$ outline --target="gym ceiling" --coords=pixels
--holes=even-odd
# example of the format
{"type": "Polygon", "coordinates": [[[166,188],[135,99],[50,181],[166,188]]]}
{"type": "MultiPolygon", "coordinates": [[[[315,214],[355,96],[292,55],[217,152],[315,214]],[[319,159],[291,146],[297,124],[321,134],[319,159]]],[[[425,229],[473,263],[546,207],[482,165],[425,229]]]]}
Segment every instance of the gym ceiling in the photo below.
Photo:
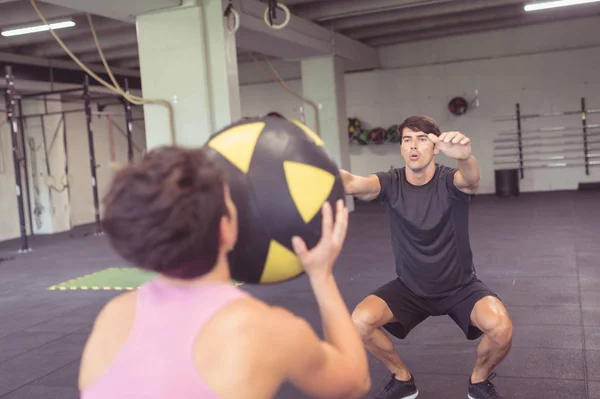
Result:
{"type": "MultiPolygon", "coordinates": [[[[310,21],[376,48],[388,45],[420,41],[427,39],[495,30],[518,26],[600,15],[600,2],[533,13],[524,12],[524,6],[529,1],[519,0],[279,0],[288,6],[293,15],[310,21]]],[[[180,5],[183,0],[44,0],[36,3],[49,22],[71,20],[77,24],[72,28],[56,31],[75,55],[88,65],[97,64],[102,69],[101,62],[86,19],[85,11],[94,15],[94,24],[107,59],[116,72],[122,75],[139,76],[139,66],[135,25],[133,15],[180,5]]],[[[45,67],[52,64],[56,68],[71,59],[49,33],[39,33],[8,37],[0,36],[0,65],[6,64],[33,65],[29,75],[36,75],[34,66],[45,67]]],[[[0,0],[0,30],[42,24],[29,0],[0,0]]],[[[252,62],[245,50],[240,48],[239,63],[252,62]]],[[[266,9],[268,1],[262,0],[266,9]]]]}

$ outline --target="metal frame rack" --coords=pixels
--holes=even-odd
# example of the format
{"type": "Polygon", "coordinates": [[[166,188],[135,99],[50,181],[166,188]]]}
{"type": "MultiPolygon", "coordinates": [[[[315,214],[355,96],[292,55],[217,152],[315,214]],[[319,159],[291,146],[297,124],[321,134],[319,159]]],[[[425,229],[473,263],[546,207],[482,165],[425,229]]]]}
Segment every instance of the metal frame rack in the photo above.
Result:
{"type": "Polygon", "coordinates": [[[494,165],[496,170],[510,169],[514,168],[519,170],[520,178],[523,179],[525,169],[568,167],[584,167],[586,175],[590,175],[590,166],[600,165],[600,123],[589,123],[590,114],[600,114],[600,109],[587,109],[585,96],[581,101],[579,110],[559,112],[532,114],[522,114],[520,104],[517,102],[515,115],[505,116],[494,119],[495,122],[515,120],[516,124],[516,129],[501,130],[498,134],[502,137],[494,139],[494,165]],[[545,127],[529,129],[523,128],[523,121],[535,118],[553,117],[579,114],[582,122],[580,126],[563,126],[545,127]],[[565,148],[574,145],[580,146],[580,148],[565,148]],[[542,142],[544,139],[552,142],[542,142]],[[565,147],[559,150],[551,149],[565,147]],[[509,150],[509,153],[499,152],[509,150]],[[552,135],[559,132],[561,135],[552,135]]]}
{"type": "MultiPolygon", "coordinates": [[[[47,152],[44,117],[51,115],[61,115],[65,153],[67,153],[67,139],[66,114],[84,112],[86,117],[86,125],[91,176],[91,183],[95,216],[95,234],[101,234],[101,229],[97,180],[97,168],[92,126],[92,116],[107,114],[100,111],[92,111],[92,101],[110,101],[105,105],[115,105],[114,99],[118,100],[117,104],[122,104],[125,118],[125,134],[127,139],[129,163],[133,158],[133,120],[132,104],[124,98],[118,95],[106,94],[95,96],[91,93],[89,79],[87,74],[81,87],[77,88],[24,94],[19,94],[15,88],[15,80],[11,66],[5,66],[6,89],[5,94],[7,122],[10,128],[12,149],[16,187],[20,232],[20,252],[26,252],[30,251],[26,226],[25,201],[23,194],[23,180],[20,167],[24,167],[25,187],[28,203],[30,198],[27,156],[25,149],[25,125],[24,121],[28,118],[40,118],[44,148],[47,152]],[[23,115],[22,100],[37,99],[44,102],[44,113],[29,115],[23,115]],[[48,102],[54,101],[79,103],[83,100],[84,108],[52,112],[48,112],[48,102]],[[66,99],[57,100],[46,98],[50,95],[62,94],[66,99]],[[67,100],[66,96],[72,96],[71,101],[67,100]]],[[[30,203],[29,207],[30,232],[33,236],[32,214],[30,203]]],[[[65,172],[68,177],[68,161],[65,166],[65,172]]],[[[128,82],[125,80],[125,90],[128,91],[128,82]]],[[[69,186],[66,182],[64,187],[69,186]]],[[[46,167],[49,168],[48,161],[46,167]]]]}

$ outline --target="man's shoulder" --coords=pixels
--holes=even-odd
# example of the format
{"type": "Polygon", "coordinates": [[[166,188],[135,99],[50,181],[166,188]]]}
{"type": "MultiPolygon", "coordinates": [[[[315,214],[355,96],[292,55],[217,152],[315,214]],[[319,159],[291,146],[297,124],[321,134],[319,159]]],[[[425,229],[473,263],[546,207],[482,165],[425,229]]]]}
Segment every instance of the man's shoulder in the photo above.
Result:
{"type": "Polygon", "coordinates": [[[438,172],[440,177],[446,177],[449,175],[454,175],[458,169],[454,167],[452,167],[442,164],[437,164],[438,172]]]}
{"type": "Polygon", "coordinates": [[[459,169],[442,164],[436,164],[436,169],[437,169],[436,173],[438,185],[448,186],[449,181],[453,182],[455,174],[459,169]]]}
{"type": "Polygon", "coordinates": [[[454,181],[455,175],[458,171],[458,168],[454,167],[450,167],[439,163],[438,168],[438,186],[443,186],[450,194],[451,198],[456,199],[462,200],[462,201],[470,199],[470,195],[463,192],[459,190],[456,186],[454,181]]]}
{"type": "Polygon", "coordinates": [[[387,179],[389,181],[393,181],[397,182],[402,180],[403,176],[405,176],[405,166],[401,167],[391,167],[386,171],[381,171],[374,174],[381,180],[383,177],[383,179],[387,179]]]}
{"type": "Polygon", "coordinates": [[[381,185],[382,189],[378,198],[381,198],[382,193],[386,193],[390,188],[394,188],[398,186],[401,182],[403,178],[404,172],[405,167],[397,168],[392,167],[386,171],[381,170],[381,171],[370,174],[376,177],[381,185]]]}
{"type": "Polygon", "coordinates": [[[395,167],[391,166],[387,171],[383,170],[383,169],[377,172],[371,174],[379,176],[383,175],[387,175],[396,176],[402,175],[405,169],[405,167],[395,167]]]}

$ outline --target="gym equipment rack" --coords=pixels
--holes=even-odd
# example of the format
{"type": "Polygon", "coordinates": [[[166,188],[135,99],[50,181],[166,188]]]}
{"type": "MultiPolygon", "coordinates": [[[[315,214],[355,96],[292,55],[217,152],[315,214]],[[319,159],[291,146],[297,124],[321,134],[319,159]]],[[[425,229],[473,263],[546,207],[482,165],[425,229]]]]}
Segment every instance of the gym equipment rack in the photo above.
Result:
{"type": "Polygon", "coordinates": [[[498,117],[493,121],[516,121],[516,129],[499,130],[499,138],[494,138],[494,164],[497,170],[513,167],[519,170],[520,178],[523,179],[525,169],[568,167],[584,167],[586,175],[590,175],[590,167],[600,164],[600,123],[589,123],[590,114],[600,114],[600,109],[588,109],[586,105],[586,98],[582,96],[580,104],[581,109],[561,112],[530,114],[523,114],[519,102],[515,106],[515,114],[498,117]],[[545,127],[529,129],[523,128],[523,122],[529,119],[562,116],[581,115],[581,126],[561,126],[545,127]],[[580,146],[580,148],[564,148],[560,151],[554,150],[545,150],[541,147],[567,147],[574,145],[580,146]],[[542,143],[541,140],[553,141],[562,139],[562,142],[542,143]],[[498,153],[502,150],[514,150],[508,153],[498,153]],[[542,164],[536,164],[531,162],[542,162],[548,161],[542,164]],[[537,154],[539,158],[530,158],[537,154]],[[561,132],[558,136],[551,134],[561,132]],[[534,151],[527,147],[535,147],[534,151]],[[583,162],[575,162],[579,159],[583,162]]]}
{"type": "MultiPolygon", "coordinates": [[[[108,101],[116,99],[123,105],[126,124],[125,132],[127,139],[129,163],[133,158],[133,142],[132,135],[134,118],[133,120],[132,104],[125,98],[117,94],[104,94],[100,96],[93,96],[90,90],[90,83],[87,73],[81,87],[69,89],[54,90],[23,94],[19,94],[15,88],[15,79],[11,65],[5,65],[5,71],[6,91],[5,89],[6,115],[10,130],[16,187],[20,234],[20,247],[19,252],[27,252],[31,251],[28,240],[23,193],[23,181],[21,173],[21,164],[24,168],[25,186],[28,202],[30,197],[28,171],[25,138],[24,120],[33,117],[39,117],[41,121],[41,128],[45,146],[45,133],[44,116],[53,115],[62,115],[64,147],[66,152],[66,114],[84,112],[86,116],[86,126],[88,142],[89,160],[95,217],[95,229],[94,234],[102,234],[100,218],[99,200],[96,169],[97,169],[92,126],[92,116],[107,114],[106,112],[92,110],[92,101],[108,101]],[[40,98],[44,101],[44,113],[29,115],[24,115],[22,111],[22,100],[40,98]],[[48,112],[48,102],[57,101],[62,103],[75,102],[79,103],[83,100],[84,108],[52,112],[48,112]],[[62,100],[48,99],[47,96],[57,94],[66,95],[70,94],[74,95],[72,100],[62,100]],[[23,154],[19,154],[19,145],[23,150],[23,154]]],[[[32,218],[31,205],[29,205],[30,232],[34,234],[32,218]]],[[[125,78],[125,91],[129,91],[129,84],[125,78]]],[[[68,161],[65,170],[68,177],[68,161]]],[[[104,105],[111,105],[115,103],[108,103],[104,105]]]]}

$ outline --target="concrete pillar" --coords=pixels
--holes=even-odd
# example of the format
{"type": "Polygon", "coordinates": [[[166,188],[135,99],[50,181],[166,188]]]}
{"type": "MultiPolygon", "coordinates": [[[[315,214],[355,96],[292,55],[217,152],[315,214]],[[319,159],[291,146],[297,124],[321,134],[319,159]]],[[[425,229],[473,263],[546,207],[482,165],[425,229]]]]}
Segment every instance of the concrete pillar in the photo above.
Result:
{"type": "MultiPolygon", "coordinates": [[[[193,147],[202,146],[211,134],[241,117],[235,34],[229,31],[223,15],[224,8],[221,0],[194,0],[185,2],[184,6],[137,17],[138,41],[143,97],[147,99],[161,99],[169,101],[173,105],[176,137],[176,144],[193,147]]],[[[147,145],[148,149],[171,144],[168,113],[165,107],[153,104],[144,106],[147,145]]]]}
{"type": "MultiPolygon", "coordinates": [[[[343,60],[336,56],[330,56],[302,60],[301,65],[303,96],[318,105],[319,133],[324,141],[328,152],[341,169],[350,170],[349,142],[347,128],[346,93],[345,86],[344,66],[343,60]]],[[[314,110],[312,106],[304,104],[304,113],[305,123],[313,129],[317,130],[314,110]]],[[[348,195],[347,202],[348,210],[354,210],[353,198],[348,195]]]]}

